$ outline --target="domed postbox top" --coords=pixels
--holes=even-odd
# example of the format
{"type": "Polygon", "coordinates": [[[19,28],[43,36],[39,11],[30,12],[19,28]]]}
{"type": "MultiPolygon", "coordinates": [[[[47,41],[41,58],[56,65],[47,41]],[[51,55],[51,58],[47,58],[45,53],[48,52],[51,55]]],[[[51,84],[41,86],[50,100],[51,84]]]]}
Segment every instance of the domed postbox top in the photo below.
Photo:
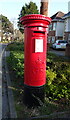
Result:
{"type": "Polygon", "coordinates": [[[51,22],[51,18],[45,16],[40,14],[29,14],[31,15],[24,16],[20,18],[20,22],[25,26],[42,26],[47,27],[47,24],[48,26],[51,22]]]}

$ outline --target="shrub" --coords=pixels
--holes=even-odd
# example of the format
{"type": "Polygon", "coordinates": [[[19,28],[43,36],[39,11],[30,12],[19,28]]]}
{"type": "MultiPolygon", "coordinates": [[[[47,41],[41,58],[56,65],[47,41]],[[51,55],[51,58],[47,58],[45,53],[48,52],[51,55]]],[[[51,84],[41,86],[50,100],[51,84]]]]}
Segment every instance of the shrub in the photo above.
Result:
{"type": "Polygon", "coordinates": [[[46,96],[50,98],[48,99],[54,100],[58,100],[63,98],[69,100],[70,100],[70,93],[69,95],[70,91],[70,67],[69,63],[65,62],[52,62],[54,61],[49,59],[47,63],[48,67],[47,65],[46,75],[47,81],[45,89],[46,96]]]}
{"type": "MultiPolygon", "coordinates": [[[[46,97],[47,97],[52,100],[59,100],[63,98],[63,99],[68,100],[70,99],[70,66],[69,62],[64,62],[64,59],[60,57],[60,58],[56,56],[53,54],[49,53],[47,57],[46,75],[47,81],[46,85],[45,86],[45,91],[46,97]]],[[[10,67],[15,73],[16,78],[21,78],[19,79],[23,80],[24,68],[24,61],[23,48],[24,48],[22,43],[17,43],[9,45],[8,49],[13,51],[10,52],[10,57],[8,58],[8,62],[10,67]]]]}

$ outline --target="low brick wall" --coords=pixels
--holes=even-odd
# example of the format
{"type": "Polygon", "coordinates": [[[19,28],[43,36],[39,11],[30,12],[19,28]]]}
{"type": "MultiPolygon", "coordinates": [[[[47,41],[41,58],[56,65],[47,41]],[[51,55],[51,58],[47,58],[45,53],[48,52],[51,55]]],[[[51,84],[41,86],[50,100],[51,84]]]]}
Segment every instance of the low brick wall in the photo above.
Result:
{"type": "Polygon", "coordinates": [[[65,56],[69,56],[70,58],[70,44],[68,44],[66,45],[65,56]]]}

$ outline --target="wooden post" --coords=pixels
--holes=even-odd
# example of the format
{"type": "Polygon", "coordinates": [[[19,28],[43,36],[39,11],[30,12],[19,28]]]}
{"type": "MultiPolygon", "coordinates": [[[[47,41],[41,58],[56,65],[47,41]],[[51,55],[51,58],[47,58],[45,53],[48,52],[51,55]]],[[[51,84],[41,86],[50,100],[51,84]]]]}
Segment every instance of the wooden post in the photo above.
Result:
{"type": "Polygon", "coordinates": [[[41,0],[41,5],[40,10],[40,14],[47,16],[48,16],[48,1],[50,0],[41,0]]]}

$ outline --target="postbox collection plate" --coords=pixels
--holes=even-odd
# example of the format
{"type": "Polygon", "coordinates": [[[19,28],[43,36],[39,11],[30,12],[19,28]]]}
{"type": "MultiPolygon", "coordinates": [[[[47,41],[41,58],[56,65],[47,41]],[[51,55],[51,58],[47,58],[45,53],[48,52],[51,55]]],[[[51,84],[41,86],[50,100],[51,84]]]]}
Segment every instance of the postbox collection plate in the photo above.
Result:
{"type": "Polygon", "coordinates": [[[35,39],[35,53],[38,52],[43,52],[43,39],[35,39]]]}

